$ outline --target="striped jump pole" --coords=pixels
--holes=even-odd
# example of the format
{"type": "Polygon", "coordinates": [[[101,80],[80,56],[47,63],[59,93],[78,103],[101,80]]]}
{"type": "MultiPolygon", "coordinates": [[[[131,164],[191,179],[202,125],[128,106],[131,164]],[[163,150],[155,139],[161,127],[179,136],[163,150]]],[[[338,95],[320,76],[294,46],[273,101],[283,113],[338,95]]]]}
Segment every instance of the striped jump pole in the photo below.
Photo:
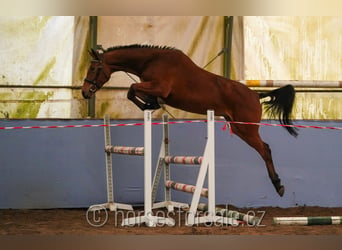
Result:
{"type": "MultiPolygon", "coordinates": [[[[196,188],[196,186],[190,185],[189,184],[177,183],[173,181],[169,180],[170,181],[166,181],[165,186],[168,188],[172,188],[172,189],[184,192],[190,193],[194,193],[196,188]]],[[[203,197],[208,197],[208,189],[206,188],[202,188],[200,194],[203,197]]]]}
{"type": "Polygon", "coordinates": [[[105,148],[105,152],[107,153],[122,154],[131,155],[135,155],[144,156],[144,147],[133,147],[121,146],[117,146],[107,145],[105,148]]]}
{"type": "Polygon", "coordinates": [[[171,163],[176,164],[186,164],[195,165],[199,165],[202,163],[203,157],[201,156],[166,156],[164,159],[165,162],[169,164],[171,163]]]}
{"type": "Polygon", "coordinates": [[[278,225],[300,225],[304,226],[317,225],[342,225],[342,216],[319,216],[315,217],[274,217],[273,220],[273,224],[278,225]]]}
{"type": "Polygon", "coordinates": [[[337,88],[341,88],[342,86],[342,81],[336,81],[308,80],[239,80],[239,82],[246,85],[250,87],[281,87],[286,85],[289,84],[293,85],[295,87],[322,87],[337,88]]]}
{"type": "MultiPolygon", "coordinates": [[[[240,221],[243,221],[251,225],[257,225],[261,219],[257,217],[236,211],[223,208],[215,207],[216,215],[226,217],[233,218],[240,221]]],[[[208,205],[204,203],[200,203],[198,206],[198,210],[200,211],[204,211],[204,212],[208,211],[208,205]]]]}

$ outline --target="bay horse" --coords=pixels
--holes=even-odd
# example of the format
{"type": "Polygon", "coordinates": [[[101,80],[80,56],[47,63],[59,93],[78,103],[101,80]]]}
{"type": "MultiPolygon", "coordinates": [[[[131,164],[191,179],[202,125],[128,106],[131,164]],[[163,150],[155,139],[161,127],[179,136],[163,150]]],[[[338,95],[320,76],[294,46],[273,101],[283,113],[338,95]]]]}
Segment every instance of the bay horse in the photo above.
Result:
{"type": "MultiPolygon", "coordinates": [[[[298,136],[295,127],[287,126],[292,124],[290,117],[295,96],[295,91],[292,85],[287,85],[269,92],[259,94],[241,83],[209,72],[199,67],[187,56],[181,51],[172,47],[134,44],[123,46],[115,46],[102,51],[89,50],[92,60],[82,87],[83,98],[90,98],[109,80],[112,73],[122,71],[133,74],[139,77],[141,82],[131,84],[126,97],[142,110],[149,109],[159,109],[161,103],[186,111],[201,114],[206,114],[207,110],[214,110],[215,115],[222,116],[228,121],[237,121],[259,123],[262,115],[262,104],[266,105],[266,110],[271,112],[274,117],[278,118],[280,122],[291,135],[298,136]],[[271,97],[261,104],[259,99],[271,97]]],[[[269,145],[263,142],[259,134],[259,125],[252,125],[236,124],[232,123],[231,128],[233,132],[258,152],[265,162],[269,177],[279,196],[283,196],[285,189],[274,167],[269,145]]]]}

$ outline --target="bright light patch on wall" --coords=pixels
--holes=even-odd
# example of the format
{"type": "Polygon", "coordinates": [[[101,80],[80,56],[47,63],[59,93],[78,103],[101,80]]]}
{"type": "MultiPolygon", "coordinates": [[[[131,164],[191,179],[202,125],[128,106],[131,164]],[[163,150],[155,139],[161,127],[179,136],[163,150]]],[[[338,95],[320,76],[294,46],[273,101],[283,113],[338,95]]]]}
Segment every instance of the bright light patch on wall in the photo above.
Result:
{"type": "Polygon", "coordinates": [[[43,88],[36,88],[42,86],[71,86],[72,82],[72,65],[74,30],[74,17],[61,17],[35,16],[33,17],[0,17],[0,24],[1,28],[0,33],[1,38],[0,43],[0,64],[3,65],[0,77],[0,85],[4,86],[8,84],[8,88],[2,87],[0,90],[1,99],[0,104],[0,110],[5,111],[9,114],[9,118],[70,118],[70,106],[72,94],[70,89],[43,88]],[[26,88],[20,88],[21,85],[26,88]]]}

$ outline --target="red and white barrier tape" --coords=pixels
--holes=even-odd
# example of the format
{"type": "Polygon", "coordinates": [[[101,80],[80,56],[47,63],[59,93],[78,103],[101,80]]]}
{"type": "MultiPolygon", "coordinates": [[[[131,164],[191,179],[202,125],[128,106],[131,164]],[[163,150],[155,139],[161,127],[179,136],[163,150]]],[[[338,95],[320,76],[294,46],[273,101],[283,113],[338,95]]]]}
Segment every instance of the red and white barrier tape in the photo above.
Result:
{"type": "Polygon", "coordinates": [[[342,130],[342,127],[338,127],[322,126],[303,125],[292,125],[274,124],[262,123],[244,122],[232,121],[228,122],[224,121],[217,121],[220,122],[224,122],[234,124],[254,125],[263,126],[272,126],[277,127],[275,126],[283,127],[287,127],[302,128],[306,128],[323,129],[340,130],[342,130]]]}
{"type": "MultiPolygon", "coordinates": [[[[79,128],[100,127],[104,127],[108,126],[108,125],[102,124],[96,124],[94,125],[58,125],[36,126],[24,126],[4,127],[0,127],[0,130],[4,130],[25,129],[36,129],[59,128],[79,128]]],[[[243,122],[231,121],[228,123],[233,124],[255,125],[260,126],[274,126],[287,127],[304,128],[323,129],[338,130],[342,130],[342,127],[319,126],[305,125],[291,125],[273,124],[263,123],[243,122]]],[[[193,123],[197,123],[206,122],[206,120],[192,120],[190,121],[170,121],[166,123],[171,124],[176,124],[193,123]]],[[[137,123],[117,124],[113,124],[109,125],[109,126],[113,127],[128,126],[140,126],[144,125],[143,121],[142,123],[137,123]]],[[[164,122],[153,122],[152,125],[160,125],[164,124],[164,122]]],[[[227,122],[222,120],[222,121],[219,120],[215,122],[223,122],[227,124],[227,122]]],[[[226,126],[226,125],[221,129],[225,130],[226,126]]]]}
{"type": "MultiPolygon", "coordinates": [[[[38,129],[57,128],[80,128],[99,127],[104,127],[108,126],[112,127],[129,126],[140,126],[144,125],[143,121],[142,123],[137,123],[117,124],[113,124],[107,125],[103,124],[87,125],[57,125],[37,126],[22,126],[4,127],[0,127],[0,130],[5,130],[24,129],[38,129]]],[[[168,124],[172,124],[189,123],[193,123],[206,122],[206,120],[193,120],[191,121],[174,121],[168,122],[168,124]]],[[[160,125],[165,123],[163,122],[155,122],[151,124],[154,125],[160,125]]]]}

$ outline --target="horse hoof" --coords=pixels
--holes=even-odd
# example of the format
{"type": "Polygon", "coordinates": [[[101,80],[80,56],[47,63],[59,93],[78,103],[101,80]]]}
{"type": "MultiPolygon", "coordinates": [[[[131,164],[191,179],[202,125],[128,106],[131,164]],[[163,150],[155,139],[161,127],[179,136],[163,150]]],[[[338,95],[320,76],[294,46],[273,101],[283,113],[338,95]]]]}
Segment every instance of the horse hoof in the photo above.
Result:
{"type": "Polygon", "coordinates": [[[278,192],[278,193],[281,198],[284,194],[285,190],[284,186],[280,186],[280,187],[277,192],[278,192]]]}

